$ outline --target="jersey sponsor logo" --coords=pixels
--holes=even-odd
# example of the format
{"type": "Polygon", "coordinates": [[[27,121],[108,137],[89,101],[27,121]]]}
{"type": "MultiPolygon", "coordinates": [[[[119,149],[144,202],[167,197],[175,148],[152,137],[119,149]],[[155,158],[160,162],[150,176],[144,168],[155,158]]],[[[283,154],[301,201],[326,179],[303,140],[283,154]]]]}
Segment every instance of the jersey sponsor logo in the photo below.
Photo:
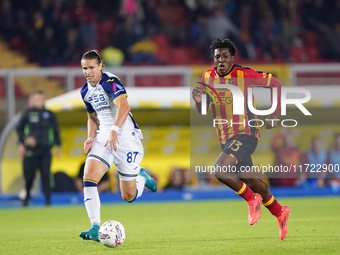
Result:
{"type": "Polygon", "coordinates": [[[105,82],[112,82],[110,81],[114,82],[114,79],[110,79],[105,82]]]}
{"type": "MultiPolygon", "coordinates": [[[[196,82],[202,85],[206,88],[208,88],[214,92],[212,93],[215,93],[221,105],[222,103],[221,98],[219,96],[218,92],[213,87],[201,82],[196,82]]],[[[217,103],[213,95],[206,89],[200,88],[202,87],[197,87],[197,88],[206,92],[213,100],[216,105],[217,103]]]]}

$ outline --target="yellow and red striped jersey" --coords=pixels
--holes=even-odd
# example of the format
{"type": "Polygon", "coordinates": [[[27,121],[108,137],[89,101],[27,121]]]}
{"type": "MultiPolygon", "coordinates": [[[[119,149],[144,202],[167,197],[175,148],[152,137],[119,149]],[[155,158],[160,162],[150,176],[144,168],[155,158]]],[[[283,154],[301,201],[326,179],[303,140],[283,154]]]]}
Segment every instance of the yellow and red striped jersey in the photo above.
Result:
{"type": "MultiPolygon", "coordinates": [[[[215,125],[220,143],[223,144],[230,138],[239,134],[246,134],[258,138],[260,137],[259,128],[256,126],[260,126],[256,115],[249,110],[247,99],[247,92],[248,88],[254,86],[267,87],[271,89],[275,86],[278,90],[278,105],[273,114],[274,115],[278,116],[280,102],[281,86],[280,82],[269,73],[267,73],[250,68],[241,66],[236,64],[233,64],[225,75],[220,75],[215,67],[211,68],[204,72],[201,78],[201,82],[210,86],[213,87],[220,97],[221,101],[219,99],[208,86],[201,85],[200,87],[209,90],[216,100],[214,100],[207,96],[207,109],[211,104],[214,120],[221,120],[219,119],[227,120],[227,123],[218,123],[215,125]],[[236,86],[243,92],[244,104],[244,113],[239,115],[233,115],[233,96],[230,90],[227,89],[215,88],[215,84],[227,84],[236,86]]],[[[196,110],[200,111],[198,105],[196,110]]]]}

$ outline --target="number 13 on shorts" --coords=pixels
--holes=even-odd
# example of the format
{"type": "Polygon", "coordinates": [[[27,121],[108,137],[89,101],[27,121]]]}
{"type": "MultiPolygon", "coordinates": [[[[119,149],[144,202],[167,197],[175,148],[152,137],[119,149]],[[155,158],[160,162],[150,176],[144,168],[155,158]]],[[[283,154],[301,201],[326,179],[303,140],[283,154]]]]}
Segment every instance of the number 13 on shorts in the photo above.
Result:
{"type": "Polygon", "coordinates": [[[135,152],[128,152],[127,155],[127,162],[130,163],[135,163],[136,158],[139,152],[137,151],[133,151],[135,152]]]}

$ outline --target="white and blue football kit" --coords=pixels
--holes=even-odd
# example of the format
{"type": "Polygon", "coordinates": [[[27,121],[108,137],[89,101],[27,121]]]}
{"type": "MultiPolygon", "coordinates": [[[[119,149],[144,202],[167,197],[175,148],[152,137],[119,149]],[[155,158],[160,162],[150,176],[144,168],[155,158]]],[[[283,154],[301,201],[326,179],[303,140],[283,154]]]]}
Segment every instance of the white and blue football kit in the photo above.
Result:
{"type": "Polygon", "coordinates": [[[96,86],[92,86],[91,82],[87,82],[81,89],[81,95],[86,107],[87,112],[90,114],[96,112],[100,123],[96,138],[95,138],[91,149],[86,159],[95,159],[100,161],[106,165],[109,170],[114,162],[121,181],[122,180],[131,180],[136,178],[140,170],[140,163],[143,158],[144,152],[142,144],[140,140],[143,138],[141,131],[130,113],[122,126],[117,133],[118,142],[116,151],[111,151],[109,145],[104,146],[108,139],[113,125],[116,119],[118,109],[114,103],[114,101],[123,96],[128,97],[125,89],[118,77],[108,72],[104,72],[100,80],[96,86]]]}

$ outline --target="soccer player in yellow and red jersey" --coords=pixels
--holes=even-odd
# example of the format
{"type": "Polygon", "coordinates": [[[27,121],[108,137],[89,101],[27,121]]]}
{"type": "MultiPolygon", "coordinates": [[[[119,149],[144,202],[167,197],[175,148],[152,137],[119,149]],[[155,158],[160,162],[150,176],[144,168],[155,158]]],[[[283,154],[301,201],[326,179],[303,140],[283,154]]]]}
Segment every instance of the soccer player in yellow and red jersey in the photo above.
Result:
{"type": "Polygon", "coordinates": [[[215,172],[215,177],[221,182],[228,186],[245,199],[248,203],[249,215],[248,220],[250,225],[256,223],[261,214],[261,202],[277,218],[280,229],[279,236],[282,241],[287,233],[287,222],[290,211],[289,206],[281,206],[269,191],[267,186],[254,172],[249,172],[241,171],[242,167],[253,166],[251,155],[255,150],[260,136],[258,126],[260,126],[259,122],[255,114],[250,111],[246,98],[248,88],[252,86],[268,87],[272,91],[275,87],[277,91],[277,106],[272,114],[265,121],[265,125],[267,129],[277,126],[277,120],[280,102],[281,86],[280,82],[269,74],[251,68],[243,67],[234,63],[236,51],[236,46],[231,40],[218,38],[212,42],[210,49],[214,59],[215,67],[208,69],[202,76],[200,88],[194,88],[192,92],[193,99],[195,100],[197,110],[201,114],[203,96],[206,96],[207,100],[206,110],[211,104],[215,125],[222,150],[221,154],[217,158],[215,164],[215,169],[223,166],[227,169],[232,169],[229,167],[236,167],[236,173],[231,171],[227,172],[215,172]],[[243,92],[244,108],[244,112],[238,115],[232,114],[237,106],[236,98],[230,90],[216,86],[218,84],[227,84],[236,86],[243,92]],[[219,94],[218,100],[212,100],[202,91],[207,90],[211,94],[215,92],[219,94]]]}

